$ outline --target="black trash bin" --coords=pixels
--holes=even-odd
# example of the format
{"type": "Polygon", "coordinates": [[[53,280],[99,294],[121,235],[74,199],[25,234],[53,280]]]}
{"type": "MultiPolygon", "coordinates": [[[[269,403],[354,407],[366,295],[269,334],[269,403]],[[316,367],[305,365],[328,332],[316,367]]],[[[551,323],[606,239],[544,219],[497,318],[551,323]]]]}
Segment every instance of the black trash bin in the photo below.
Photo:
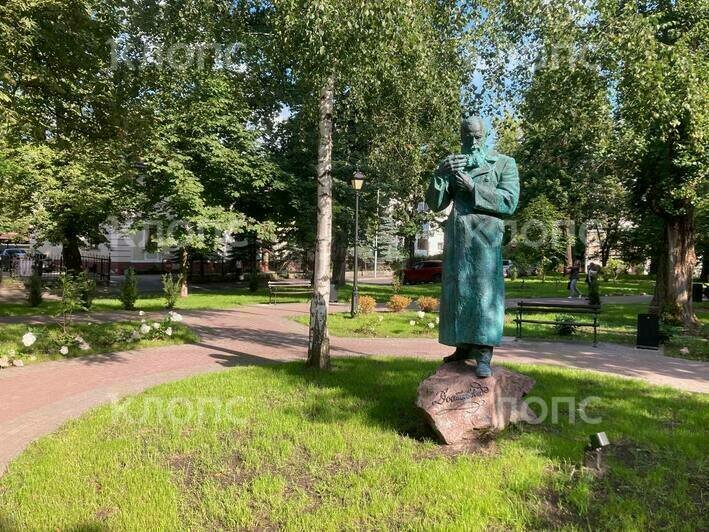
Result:
{"type": "Polygon", "coordinates": [[[329,302],[332,303],[337,303],[338,301],[338,288],[336,284],[331,282],[330,287],[330,293],[329,302]]]}
{"type": "Polygon", "coordinates": [[[703,284],[701,283],[693,283],[692,288],[692,301],[695,302],[701,303],[702,302],[703,292],[703,284]]]}
{"type": "Polygon", "coordinates": [[[638,314],[637,327],[636,347],[643,349],[651,349],[658,350],[660,338],[659,329],[659,316],[652,314],[638,314]]]}

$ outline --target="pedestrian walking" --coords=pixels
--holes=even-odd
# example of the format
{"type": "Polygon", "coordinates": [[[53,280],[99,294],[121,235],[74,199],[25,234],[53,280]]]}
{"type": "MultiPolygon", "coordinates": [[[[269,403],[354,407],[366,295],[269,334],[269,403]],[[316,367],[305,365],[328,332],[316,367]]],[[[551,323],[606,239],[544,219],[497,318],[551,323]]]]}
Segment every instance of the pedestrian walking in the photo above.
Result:
{"type": "Polygon", "coordinates": [[[567,273],[569,276],[569,281],[567,287],[569,291],[568,299],[581,298],[582,296],[581,292],[578,290],[577,285],[579,278],[580,268],[580,264],[577,260],[573,265],[573,266],[567,269],[567,273]]]}

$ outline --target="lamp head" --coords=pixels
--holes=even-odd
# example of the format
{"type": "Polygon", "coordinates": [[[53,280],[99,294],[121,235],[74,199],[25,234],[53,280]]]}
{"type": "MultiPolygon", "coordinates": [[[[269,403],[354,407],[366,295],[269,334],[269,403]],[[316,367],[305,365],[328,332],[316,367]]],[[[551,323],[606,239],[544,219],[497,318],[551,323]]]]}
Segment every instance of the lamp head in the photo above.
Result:
{"type": "Polygon", "coordinates": [[[361,190],[364,182],[365,176],[363,173],[358,170],[352,177],[350,182],[353,189],[357,191],[361,190]]]}

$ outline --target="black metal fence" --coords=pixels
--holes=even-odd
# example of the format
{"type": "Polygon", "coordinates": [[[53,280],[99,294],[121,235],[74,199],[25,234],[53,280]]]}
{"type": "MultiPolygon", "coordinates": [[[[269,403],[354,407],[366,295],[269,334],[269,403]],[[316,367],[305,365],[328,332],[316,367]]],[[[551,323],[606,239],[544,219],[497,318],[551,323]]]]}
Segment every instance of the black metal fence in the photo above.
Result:
{"type": "MultiPolygon", "coordinates": [[[[195,259],[190,262],[188,273],[188,279],[204,281],[209,280],[242,280],[244,272],[242,265],[242,261],[231,259],[218,257],[216,258],[195,259]]],[[[173,273],[177,270],[176,265],[173,265],[173,273]]]]}
{"type": "MultiPolygon", "coordinates": [[[[35,273],[39,274],[45,282],[52,282],[66,271],[62,257],[53,258],[42,254],[28,254],[14,257],[1,263],[3,270],[10,272],[13,277],[24,280],[28,279],[35,273]]],[[[109,285],[111,274],[111,257],[95,255],[82,254],[81,259],[82,269],[87,275],[98,283],[109,285]]]]}

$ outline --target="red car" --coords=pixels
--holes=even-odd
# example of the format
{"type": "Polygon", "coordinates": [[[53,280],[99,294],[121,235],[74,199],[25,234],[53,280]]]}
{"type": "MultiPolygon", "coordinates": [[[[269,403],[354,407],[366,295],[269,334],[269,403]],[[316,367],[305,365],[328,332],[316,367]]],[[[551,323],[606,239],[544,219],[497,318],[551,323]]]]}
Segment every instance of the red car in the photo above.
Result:
{"type": "Polygon", "coordinates": [[[402,272],[402,284],[411,284],[429,282],[437,283],[441,281],[442,273],[442,260],[430,260],[415,264],[413,268],[403,269],[402,272]]]}

